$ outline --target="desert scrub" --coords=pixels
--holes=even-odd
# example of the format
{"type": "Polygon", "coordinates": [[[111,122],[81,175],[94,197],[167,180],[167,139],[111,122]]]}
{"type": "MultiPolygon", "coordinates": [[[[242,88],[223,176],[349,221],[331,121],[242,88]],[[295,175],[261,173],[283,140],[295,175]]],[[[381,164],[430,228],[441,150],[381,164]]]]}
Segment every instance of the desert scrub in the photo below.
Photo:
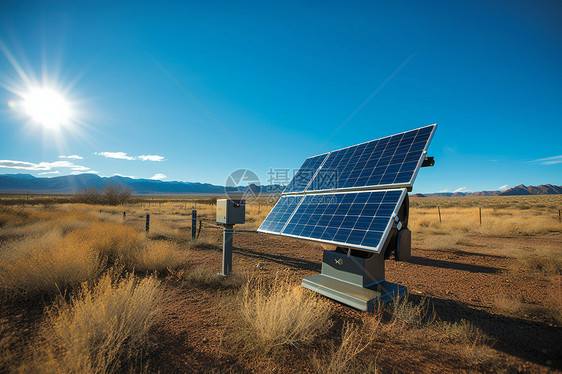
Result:
{"type": "Polygon", "coordinates": [[[63,298],[49,310],[42,330],[37,357],[24,371],[51,372],[56,373],[60,372],[107,373],[120,371],[125,363],[131,363],[142,354],[147,347],[149,329],[157,322],[164,298],[158,282],[155,278],[138,279],[131,275],[119,280],[115,280],[107,273],[93,286],[85,284],[77,294],[68,301],[63,298]]]}
{"type": "Polygon", "coordinates": [[[463,343],[474,346],[483,344],[486,340],[486,336],[482,332],[482,331],[467,320],[462,319],[459,321],[454,322],[438,321],[434,324],[433,329],[441,333],[443,337],[453,341],[463,343]]]}
{"type": "Polygon", "coordinates": [[[390,323],[393,325],[405,328],[421,327],[432,324],[435,320],[435,312],[427,299],[423,298],[417,304],[409,300],[407,296],[399,298],[395,298],[390,304],[385,305],[385,306],[390,314],[390,323]]]}
{"type": "Polygon", "coordinates": [[[447,235],[459,233],[495,237],[507,237],[545,234],[562,231],[562,223],[558,222],[557,212],[547,212],[537,209],[530,209],[523,210],[518,208],[506,209],[492,209],[488,208],[482,209],[482,225],[480,225],[479,212],[478,208],[449,207],[440,209],[441,215],[440,223],[437,208],[416,208],[412,207],[410,211],[409,226],[414,232],[447,235]]]}
{"type": "Polygon", "coordinates": [[[68,234],[69,239],[86,246],[88,246],[95,250],[101,256],[108,259],[111,262],[115,262],[132,253],[137,251],[143,247],[144,241],[142,235],[133,228],[122,224],[103,222],[93,224],[88,228],[76,230],[68,234]]]}
{"type": "Polygon", "coordinates": [[[377,335],[380,334],[381,318],[381,314],[377,312],[372,315],[364,316],[361,324],[348,321],[344,323],[341,333],[341,340],[338,346],[333,345],[326,350],[322,350],[328,353],[314,352],[311,357],[314,368],[317,373],[337,374],[366,372],[373,373],[377,373],[376,362],[370,357],[365,364],[360,356],[364,352],[373,344],[377,335]]]}
{"type": "Polygon", "coordinates": [[[328,331],[332,324],[331,319],[332,311],[328,301],[298,285],[291,284],[288,280],[277,278],[269,285],[264,282],[250,278],[239,294],[239,318],[240,324],[235,331],[234,341],[240,341],[245,351],[258,351],[264,353],[274,353],[284,348],[311,343],[328,331]]]}
{"type": "Polygon", "coordinates": [[[97,276],[102,268],[99,256],[91,247],[65,239],[60,239],[53,246],[45,249],[37,249],[22,253],[20,256],[12,256],[9,262],[0,260],[0,285],[8,294],[21,294],[31,296],[39,294],[53,294],[62,292],[67,288],[76,286],[97,276]]]}
{"type": "Polygon", "coordinates": [[[185,264],[187,258],[187,254],[181,251],[176,243],[168,241],[149,241],[143,248],[133,251],[124,254],[124,261],[127,267],[136,271],[147,272],[157,271],[158,272],[166,271],[168,269],[173,269],[185,264]]]}

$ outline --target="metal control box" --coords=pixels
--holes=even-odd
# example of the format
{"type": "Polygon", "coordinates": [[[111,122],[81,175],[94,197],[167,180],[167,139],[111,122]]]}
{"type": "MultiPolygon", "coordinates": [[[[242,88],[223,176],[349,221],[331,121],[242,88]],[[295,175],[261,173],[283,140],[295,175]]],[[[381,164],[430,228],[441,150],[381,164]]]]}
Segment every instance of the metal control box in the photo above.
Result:
{"type": "Polygon", "coordinates": [[[237,224],[241,224],[245,223],[245,200],[239,200],[219,199],[217,201],[217,205],[216,222],[220,224],[231,225],[237,224]]]}

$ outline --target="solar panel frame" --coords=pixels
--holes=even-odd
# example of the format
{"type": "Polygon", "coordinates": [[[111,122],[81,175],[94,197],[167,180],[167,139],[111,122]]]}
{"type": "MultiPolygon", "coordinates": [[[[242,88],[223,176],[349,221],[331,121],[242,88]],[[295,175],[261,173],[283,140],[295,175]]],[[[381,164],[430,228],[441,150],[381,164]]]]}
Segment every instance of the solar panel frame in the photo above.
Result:
{"type": "MultiPolygon", "coordinates": [[[[296,207],[286,221],[284,226],[280,229],[276,226],[277,230],[269,230],[270,227],[262,228],[263,223],[257,231],[329,244],[378,253],[382,250],[393,224],[393,217],[397,214],[399,209],[402,204],[407,193],[407,189],[388,189],[386,190],[350,191],[326,192],[303,195],[298,195],[301,199],[296,207]],[[319,219],[311,230],[310,235],[313,235],[316,228],[324,225],[318,225],[318,221],[324,217],[328,217],[333,220],[337,216],[344,217],[338,227],[333,232],[334,239],[340,230],[345,235],[346,229],[350,231],[344,240],[330,240],[322,238],[327,231],[330,237],[328,230],[334,230],[334,226],[330,227],[328,222],[320,238],[310,236],[302,235],[304,228],[302,228],[299,235],[294,235],[295,229],[291,227],[299,225],[301,217],[297,217],[298,221],[294,222],[293,221],[306,200],[316,197],[327,197],[330,195],[345,195],[341,198],[353,197],[353,202],[345,204],[350,206],[345,214],[336,214],[343,205],[343,200],[335,207],[327,204],[319,219]],[[356,209],[363,204],[362,213],[369,204],[367,201],[353,205],[359,195],[370,197],[374,194],[380,195],[383,194],[377,212],[384,206],[385,212],[384,216],[374,214],[373,216],[357,214],[348,214],[354,209],[356,209]],[[379,218],[379,224],[384,224],[384,231],[379,231],[357,228],[361,217],[371,217],[370,221],[371,225],[379,218]],[[354,231],[365,231],[361,244],[350,243],[349,239],[354,231]],[[368,245],[362,245],[368,235],[378,235],[374,232],[381,232],[380,239],[378,236],[376,246],[368,245]],[[396,200],[393,204],[392,209],[384,200],[389,192],[394,194],[399,193],[396,200]],[[345,219],[354,216],[358,217],[350,228],[344,227],[345,219]],[[290,226],[291,230],[287,230],[290,226]]],[[[314,205],[310,204],[301,215],[304,216],[307,208],[313,206],[318,209],[319,204],[314,205]]],[[[361,227],[365,227],[367,219],[361,221],[361,227]]],[[[280,199],[291,197],[297,197],[292,195],[285,195],[280,199]]],[[[264,221],[264,223],[268,220],[269,214],[264,221]]],[[[312,219],[311,213],[308,220],[312,219]]]]}
{"type": "MultiPolygon", "coordinates": [[[[283,192],[283,195],[289,195],[306,194],[324,192],[353,191],[383,189],[400,188],[406,188],[411,189],[427,153],[427,150],[433,138],[437,125],[433,124],[393,135],[347,147],[307,158],[293,179],[296,179],[300,171],[306,165],[308,160],[322,157],[322,161],[305,187],[300,184],[296,188],[292,180],[283,192]],[[361,180],[366,174],[360,174],[363,172],[378,165],[382,159],[388,157],[388,163],[383,163],[380,168],[385,167],[385,173],[390,167],[395,168],[395,164],[400,166],[392,183],[363,184],[351,186],[337,186],[333,188],[315,188],[315,181],[323,174],[322,172],[330,167],[330,157],[345,152],[339,160],[346,160],[349,165],[349,159],[354,157],[356,153],[361,152],[362,153],[357,155],[358,160],[362,158],[369,144],[374,144],[372,143],[377,142],[371,152],[371,155],[379,152],[382,147],[376,148],[380,145],[384,145],[383,155],[387,148],[392,151],[392,155],[384,157],[379,157],[376,165],[366,166],[360,171],[358,175],[349,176],[346,180],[361,180]],[[400,144],[406,134],[413,134],[413,140],[420,134],[420,130],[428,129],[429,134],[424,141],[409,143],[408,154],[414,146],[422,148],[413,151],[419,152],[419,156],[415,159],[407,161],[407,155],[402,163],[392,164],[390,163],[392,159],[397,153],[400,144]],[[412,169],[405,172],[410,176],[409,180],[396,183],[398,177],[402,168],[407,162],[412,169]],[[393,146],[392,142],[396,142],[396,146],[393,146]]],[[[368,163],[370,159],[364,158],[365,165],[368,163]]],[[[379,182],[383,181],[384,172],[379,182]]],[[[336,176],[338,183],[341,176],[336,176]]],[[[374,168],[370,175],[374,175],[374,168]]],[[[357,162],[356,165],[361,164],[361,162],[357,162]]],[[[352,170],[350,173],[357,172],[352,170]]]]}

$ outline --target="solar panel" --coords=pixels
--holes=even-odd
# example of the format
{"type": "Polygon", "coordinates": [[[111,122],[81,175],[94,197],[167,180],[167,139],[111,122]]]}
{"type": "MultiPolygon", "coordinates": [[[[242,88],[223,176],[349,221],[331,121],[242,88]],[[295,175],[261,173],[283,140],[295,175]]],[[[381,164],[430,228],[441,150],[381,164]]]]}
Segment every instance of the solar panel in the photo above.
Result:
{"type": "Polygon", "coordinates": [[[427,149],[437,125],[431,125],[417,129],[338,150],[317,156],[308,158],[297,172],[291,182],[285,190],[283,194],[319,191],[340,190],[377,189],[411,187],[424,159],[427,149]]]}
{"type": "Polygon", "coordinates": [[[303,191],[306,189],[310,182],[321,165],[328,155],[329,154],[324,154],[317,156],[307,158],[303,164],[299,169],[289,184],[284,191],[284,193],[303,191]]]}
{"type": "Polygon", "coordinates": [[[270,212],[264,221],[260,226],[258,231],[270,233],[280,233],[295,210],[304,197],[302,196],[282,196],[280,199],[270,212]]]}
{"type": "Polygon", "coordinates": [[[395,189],[358,192],[311,194],[297,196],[283,196],[257,231],[272,233],[333,244],[353,248],[377,252],[381,250],[392,224],[393,215],[397,213],[406,193],[406,189],[395,189]],[[291,197],[292,201],[286,200],[291,197]]]}

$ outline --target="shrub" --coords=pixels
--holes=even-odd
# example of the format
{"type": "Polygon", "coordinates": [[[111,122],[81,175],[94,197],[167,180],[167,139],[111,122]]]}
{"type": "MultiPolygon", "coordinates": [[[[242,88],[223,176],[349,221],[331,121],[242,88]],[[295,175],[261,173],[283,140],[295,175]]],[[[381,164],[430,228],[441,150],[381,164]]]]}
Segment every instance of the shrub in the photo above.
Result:
{"type": "Polygon", "coordinates": [[[143,244],[143,236],[133,228],[125,225],[114,223],[100,222],[102,223],[96,223],[87,228],[73,231],[66,237],[78,244],[89,246],[103,257],[109,258],[110,262],[114,262],[125,257],[130,257],[135,252],[139,251],[143,244]]]}
{"type": "Polygon", "coordinates": [[[130,188],[122,185],[108,185],[101,191],[93,187],[84,188],[76,194],[75,199],[76,202],[91,204],[98,204],[111,205],[115,206],[125,204],[130,200],[132,192],[130,188]]]}
{"type": "Polygon", "coordinates": [[[157,242],[149,242],[146,247],[137,251],[128,253],[124,259],[129,269],[133,269],[137,271],[156,271],[160,272],[169,269],[173,269],[185,263],[186,259],[185,253],[181,252],[176,244],[168,241],[159,241],[157,242]]]}
{"type": "Polygon", "coordinates": [[[377,371],[375,363],[371,362],[367,365],[363,365],[358,359],[360,354],[366,350],[373,342],[377,334],[380,333],[381,315],[377,313],[373,316],[364,317],[362,325],[351,322],[345,322],[342,329],[341,338],[341,342],[336,350],[332,345],[328,355],[320,358],[317,353],[313,353],[312,360],[315,370],[319,373],[335,374],[365,372],[376,373],[377,371]]]}
{"type": "Polygon", "coordinates": [[[83,282],[94,278],[101,270],[99,255],[87,245],[65,240],[59,240],[54,248],[39,250],[34,250],[14,259],[12,263],[6,262],[0,263],[0,285],[9,292],[21,292],[28,294],[57,293],[68,287],[74,287],[83,282]]]}
{"type": "Polygon", "coordinates": [[[326,300],[298,285],[292,285],[286,280],[275,279],[271,287],[267,287],[263,282],[254,282],[250,279],[241,292],[241,304],[240,308],[241,326],[237,331],[245,349],[261,351],[266,353],[286,347],[313,342],[316,338],[327,332],[331,325],[330,319],[332,312],[330,305],[326,300]]]}
{"type": "Polygon", "coordinates": [[[48,312],[46,323],[41,333],[42,339],[38,356],[32,365],[31,371],[50,372],[74,372],[105,373],[118,371],[125,362],[130,362],[140,355],[146,347],[148,332],[157,320],[161,309],[163,296],[157,280],[153,278],[138,280],[132,275],[118,281],[112,281],[111,276],[106,273],[94,287],[83,286],[80,292],[68,302],[63,299],[48,312]]]}

